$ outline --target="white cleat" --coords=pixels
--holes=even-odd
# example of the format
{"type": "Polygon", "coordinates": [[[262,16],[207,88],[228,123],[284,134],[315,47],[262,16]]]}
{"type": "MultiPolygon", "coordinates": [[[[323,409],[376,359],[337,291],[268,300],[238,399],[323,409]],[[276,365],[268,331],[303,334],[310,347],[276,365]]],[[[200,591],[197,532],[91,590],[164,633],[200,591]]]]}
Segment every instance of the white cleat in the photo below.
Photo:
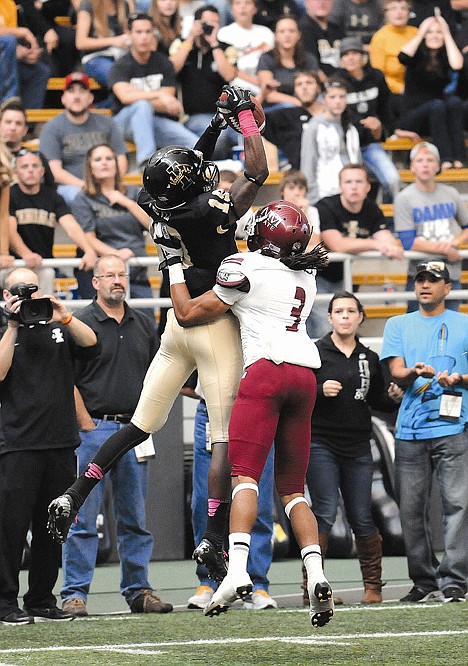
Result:
{"type": "Polygon", "coordinates": [[[246,572],[242,580],[234,581],[228,576],[222,582],[213,595],[211,600],[204,609],[204,614],[211,617],[219,615],[227,611],[230,605],[237,599],[245,600],[252,592],[253,585],[250,578],[246,572]]]}
{"type": "Polygon", "coordinates": [[[310,615],[312,626],[317,627],[321,627],[328,623],[333,618],[334,610],[333,594],[329,583],[325,580],[321,581],[321,582],[309,584],[308,589],[310,604],[310,615]]]}

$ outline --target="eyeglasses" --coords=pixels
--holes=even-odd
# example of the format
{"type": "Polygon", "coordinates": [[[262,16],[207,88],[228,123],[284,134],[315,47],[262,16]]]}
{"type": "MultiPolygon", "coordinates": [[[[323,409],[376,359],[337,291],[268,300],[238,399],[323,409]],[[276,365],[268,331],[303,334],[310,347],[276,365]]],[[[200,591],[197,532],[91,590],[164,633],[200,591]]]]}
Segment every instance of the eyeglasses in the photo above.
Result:
{"type": "Polygon", "coordinates": [[[114,278],[115,277],[122,280],[128,278],[129,274],[124,272],[119,272],[121,273],[109,273],[102,275],[96,275],[95,277],[97,278],[109,280],[114,278]]]}

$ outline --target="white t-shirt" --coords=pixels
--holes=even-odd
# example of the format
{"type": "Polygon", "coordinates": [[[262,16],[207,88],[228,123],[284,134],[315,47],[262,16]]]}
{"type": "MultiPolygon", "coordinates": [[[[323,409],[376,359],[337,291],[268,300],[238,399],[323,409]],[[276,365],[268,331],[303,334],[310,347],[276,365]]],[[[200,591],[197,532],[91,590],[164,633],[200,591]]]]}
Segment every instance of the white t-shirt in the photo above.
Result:
{"type": "Polygon", "coordinates": [[[320,356],[314,342],[307,335],[305,323],[312,308],[316,293],[315,272],[293,271],[276,259],[262,255],[259,251],[232,255],[224,260],[219,267],[214,291],[223,302],[229,305],[240,323],[242,346],[245,368],[261,358],[270,360],[277,364],[284,362],[306,367],[316,368],[321,366],[320,356]],[[243,282],[246,277],[250,286],[247,292],[239,290],[236,286],[243,282]]]}
{"type": "MultiPolygon", "coordinates": [[[[236,22],[220,28],[218,35],[219,40],[235,47],[237,54],[236,67],[241,71],[251,75],[256,76],[258,63],[261,55],[273,48],[275,39],[272,31],[265,26],[254,24],[249,30],[239,26],[236,22]]],[[[260,91],[259,87],[236,76],[230,83],[250,90],[256,96],[260,91]]]]}

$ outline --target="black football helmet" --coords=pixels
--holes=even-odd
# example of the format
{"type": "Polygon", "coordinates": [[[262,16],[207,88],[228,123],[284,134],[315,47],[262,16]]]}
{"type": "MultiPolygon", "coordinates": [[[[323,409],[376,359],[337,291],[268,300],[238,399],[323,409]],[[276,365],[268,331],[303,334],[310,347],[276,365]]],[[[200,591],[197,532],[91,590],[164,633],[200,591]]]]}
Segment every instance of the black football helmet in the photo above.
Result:
{"type": "Polygon", "coordinates": [[[156,203],[159,208],[168,210],[177,208],[202,192],[211,191],[219,181],[219,170],[213,162],[204,161],[202,152],[176,145],[162,148],[155,152],[149,160],[144,170],[143,177],[144,188],[156,203]]]}
{"type": "Polygon", "coordinates": [[[312,229],[303,211],[292,203],[277,201],[266,205],[256,211],[249,224],[248,229],[247,247],[251,251],[261,250],[261,253],[278,259],[283,257],[296,255],[304,252],[310,239],[312,229]]]}

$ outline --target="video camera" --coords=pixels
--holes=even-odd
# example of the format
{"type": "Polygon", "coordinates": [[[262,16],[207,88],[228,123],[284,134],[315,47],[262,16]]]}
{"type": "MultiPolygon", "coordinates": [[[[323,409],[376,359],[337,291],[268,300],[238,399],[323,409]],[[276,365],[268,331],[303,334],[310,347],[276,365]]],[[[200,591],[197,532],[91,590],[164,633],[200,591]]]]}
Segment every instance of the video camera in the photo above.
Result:
{"type": "Polygon", "coordinates": [[[18,312],[12,318],[25,325],[31,325],[44,321],[49,322],[53,315],[53,307],[50,298],[46,298],[32,299],[32,294],[38,291],[38,286],[34,284],[18,283],[11,286],[9,290],[12,295],[17,295],[19,300],[23,301],[18,312]]]}

